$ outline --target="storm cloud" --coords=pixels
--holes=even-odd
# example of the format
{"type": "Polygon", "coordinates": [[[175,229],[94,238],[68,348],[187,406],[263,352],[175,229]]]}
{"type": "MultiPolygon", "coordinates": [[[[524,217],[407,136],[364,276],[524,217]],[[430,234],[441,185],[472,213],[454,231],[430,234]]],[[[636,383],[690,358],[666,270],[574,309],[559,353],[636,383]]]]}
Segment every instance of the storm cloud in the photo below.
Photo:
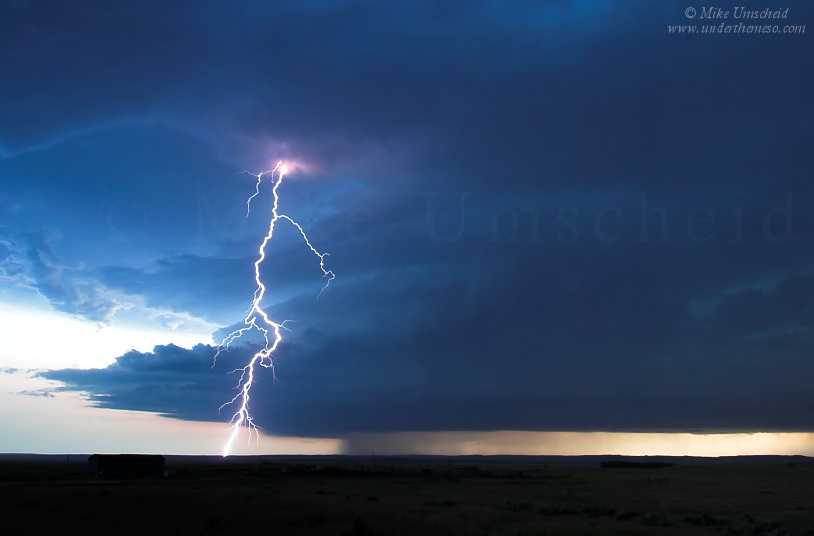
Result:
{"type": "MultiPolygon", "coordinates": [[[[247,218],[245,200],[255,190],[252,176],[284,158],[302,165],[281,188],[281,210],[301,222],[337,277],[323,294],[321,272],[297,232],[282,222],[262,272],[270,290],[264,304],[273,318],[293,320],[275,361],[277,385],[264,369],[251,399],[257,423],[276,434],[331,436],[361,432],[470,430],[713,431],[811,431],[814,400],[810,389],[814,282],[814,198],[811,188],[814,79],[808,35],[676,35],[667,26],[690,24],[681,6],[641,2],[349,2],[145,3],[134,6],[9,2],[0,7],[6,81],[0,90],[1,229],[15,229],[15,238],[2,241],[4,279],[23,277],[57,309],[95,319],[109,318],[116,306],[106,293],[128,296],[147,307],[184,313],[222,325],[215,342],[241,321],[254,291],[252,264],[267,228],[271,194],[262,191],[247,218]],[[58,229],[60,241],[42,239],[58,229]]],[[[188,349],[167,345],[117,356],[108,368],[51,370],[40,373],[103,407],[152,411],[187,420],[227,420],[216,409],[233,396],[236,369],[255,349],[238,345],[212,370],[213,345],[188,349]]],[[[781,24],[809,25],[814,9],[800,4],[781,24]]]]}

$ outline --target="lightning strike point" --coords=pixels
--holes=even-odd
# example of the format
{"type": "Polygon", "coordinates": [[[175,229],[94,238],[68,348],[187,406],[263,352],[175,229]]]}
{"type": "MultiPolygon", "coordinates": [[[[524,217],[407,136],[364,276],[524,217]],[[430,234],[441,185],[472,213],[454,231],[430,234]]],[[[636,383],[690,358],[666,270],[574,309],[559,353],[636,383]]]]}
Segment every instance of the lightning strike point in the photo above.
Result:
{"type": "Polygon", "coordinates": [[[272,380],[276,382],[274,370],[273,355],[282,340],[281,330],[286,329],[285,323],[290,321],[274,322],[260,305],[266,293],[266,287],[261,277],[260,268],[266,257],[266,246],[272,240],[276,223],[281,219],[288,221],[299,231],[306,245],[319,260],[319,267],[327,281],[320,291],[319,297],[327,288],[336,275],[325,267],[325,258],[329,254],[320,252],[314,248],[300,224],[287,215],[278,213],[279,199],[278,189],[289,168],[280,161],[273,169],[256,174],[245,170],[242,172],[257,178],[255,191],[247,200],[247,218],[250,213],[252,200],[260,194],[260,187],[264,177],[268,175],[272,184],[273,204],[269,229],[258,250],[258,258],[254,264],[255,279],[256,287],[251,305],[244,320],[244,326],[227,335],[220,343],[213,359],[213,369],[221,352],[228,351],[230,345],[248,331],[256,330],[261,333],[265,343],[263,347],[257,351],[245,366],[232,372],[242,371],[236,387],[237,393],[232,399],[220,406],[219,410],[229,405],[236,404],[238,408],[230,420],[230,435],[223,449],[223,457],[229,455],[242,427],[248,428],[248,439],[250,444],[253,433],[259,443],[259,432],[249,412],[250,392],[254,382],[257,365],[270,369],[272,373],[272,380]]]}

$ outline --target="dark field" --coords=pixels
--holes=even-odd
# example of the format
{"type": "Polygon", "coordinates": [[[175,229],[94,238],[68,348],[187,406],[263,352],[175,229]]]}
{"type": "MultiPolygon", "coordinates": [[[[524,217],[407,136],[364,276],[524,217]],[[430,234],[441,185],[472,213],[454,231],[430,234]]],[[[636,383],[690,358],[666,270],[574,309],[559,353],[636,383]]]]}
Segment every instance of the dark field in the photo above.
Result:
{"type": "Polygon", "coordinates": [[[814,460],[801,457],[755,457],[712,459],[680,458],[645,458],[674,464],[669,467],[600,468],[601,460],[629,460],[643,462],[644,458],[598,457],[407,457],[281,456],[215,458],[203,457],[167,457],[165,477],[97,479],[87,473],[86,455],[36,457],[8,456],[0,459],[0,534],[407,534],[567,534],[814,534],[814,460]]]}

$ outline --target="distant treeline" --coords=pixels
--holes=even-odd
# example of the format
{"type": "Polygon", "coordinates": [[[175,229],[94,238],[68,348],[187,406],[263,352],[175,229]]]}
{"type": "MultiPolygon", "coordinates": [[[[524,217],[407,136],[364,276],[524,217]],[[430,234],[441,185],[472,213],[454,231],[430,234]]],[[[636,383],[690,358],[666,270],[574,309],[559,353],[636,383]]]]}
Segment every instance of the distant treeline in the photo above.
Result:
{"type": "Polygon", "coordinates": [[[673,463],[663,462],[647,462],[625,461],[602,461],[599,465],[603,468],[661,468],[673,466],[673,463]]]}

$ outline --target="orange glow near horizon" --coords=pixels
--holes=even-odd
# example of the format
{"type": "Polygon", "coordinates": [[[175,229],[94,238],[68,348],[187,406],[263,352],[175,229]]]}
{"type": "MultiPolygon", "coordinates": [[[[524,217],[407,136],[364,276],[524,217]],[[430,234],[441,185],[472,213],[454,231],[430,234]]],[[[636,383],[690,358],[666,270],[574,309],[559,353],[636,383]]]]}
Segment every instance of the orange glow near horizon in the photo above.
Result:
{"type": "Polygon", "coordinates": [[[814,456],[814,433],[731,433],[709,434],[675,433],[570,432],[493,431],[489,432],[401,432],[377,434],[354,434],[346,437],[343,452],[350,454],[361,454],[373,452],[384,454],[475,455],[609,455],[614,454],[635,456],[656,455],[712,457],[746,455],[799,455],[814,456]]]}

